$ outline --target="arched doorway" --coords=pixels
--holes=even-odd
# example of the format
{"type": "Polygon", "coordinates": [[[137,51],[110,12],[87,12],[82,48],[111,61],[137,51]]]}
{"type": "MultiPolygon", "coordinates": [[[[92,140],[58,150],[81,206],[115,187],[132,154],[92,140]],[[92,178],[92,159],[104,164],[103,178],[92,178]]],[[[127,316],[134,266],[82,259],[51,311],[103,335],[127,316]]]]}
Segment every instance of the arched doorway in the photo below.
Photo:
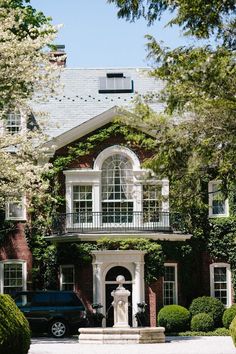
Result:
{"type": "Polygon", "coordinates": [[[113,298],[111,294],[112,291],[116,289],[118,285],[116,281],[116,277],[119,275],[123,275],[125,277],[125,281],[124,286],[126,289],[130,291],[128,311],[129,311],[129,325],[132,326],[132,276],[129,270],[126,268],[122,266],[113,266],[107,273],[105,279],[105,293],[106,315],[106,326],[108,327],[112,327],[114,323],[114,313],[112,304],[113,298]]]}

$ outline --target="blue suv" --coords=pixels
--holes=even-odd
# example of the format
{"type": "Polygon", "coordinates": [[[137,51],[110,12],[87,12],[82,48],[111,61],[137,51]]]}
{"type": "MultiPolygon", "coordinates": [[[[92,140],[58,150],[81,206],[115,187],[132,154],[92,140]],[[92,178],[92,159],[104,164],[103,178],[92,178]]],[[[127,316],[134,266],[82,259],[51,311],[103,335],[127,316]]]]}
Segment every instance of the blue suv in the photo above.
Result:
{"type": "Polygon", "coordinates": [[[78,328],[88,326],[88,324],[85,307],[81,300],[75,292],[69,291],[37,291],[33,292],[29,291],[21,291],[16,294],[15,299],[16,304],[24,314],[28,321],[33,332],[39,332],[43,333],[47,332],[58,339],[68,334],[78,333],[78,328]]]}

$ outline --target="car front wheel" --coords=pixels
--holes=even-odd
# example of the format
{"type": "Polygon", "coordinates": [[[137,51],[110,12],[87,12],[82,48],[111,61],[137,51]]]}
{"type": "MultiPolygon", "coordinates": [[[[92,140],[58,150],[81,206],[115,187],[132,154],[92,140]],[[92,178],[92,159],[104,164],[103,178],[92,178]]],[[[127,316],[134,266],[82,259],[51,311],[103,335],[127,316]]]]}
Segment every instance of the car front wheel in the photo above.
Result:
{"type": "Polygon", "coordinates": [[[53,336],[53,337],[57,338],[61,338],[65,336],[67,332],[67,327],[64,321],[60,320],[56,320],[51,323],[49,328],[50,332],[53,336]]]}

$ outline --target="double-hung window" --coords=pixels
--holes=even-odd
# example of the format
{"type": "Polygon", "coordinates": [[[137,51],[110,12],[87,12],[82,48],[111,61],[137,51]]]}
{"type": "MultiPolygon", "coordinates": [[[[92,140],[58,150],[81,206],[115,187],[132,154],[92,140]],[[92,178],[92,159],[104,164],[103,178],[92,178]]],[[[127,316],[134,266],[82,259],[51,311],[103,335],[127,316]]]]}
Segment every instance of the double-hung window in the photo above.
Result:
{"type": "Polygon", "coordinates": [[[11,134],[16,134],[20,133],[20,132],[22,128],[22,124],[21,113],[11,112],[7,114],[5,127],[6,127],[7,132],[11,134]]]}
{"type": "Polygon", "coordinates": [[[26,263],[25,261],[13,260],[8,260],[10,261],[6,261],[0,262],[0,287],[1,293],[9,294],[13,294],[17,291],[27,290],[26,289],[26,263]]]}
{"type": "Polygon", "coordinates": [[[26,198],[24,197],[16,197],[8,200],[8,201],[6,204],[6,220],[17,220],[21,221],[26,220],[26,198]]]}
{"type": "Polygon", "coordinates": [[[90,185],[74,185],[73,188],[73,218],[74,218],[73,222],[76,223],[93,223],[92,204],[93,204],[92,199],[92,186],[90,185]]]}
{"type": "Polygon", "coordinates": [[[210,181],[209,184],[208,190],[209,196],[209,216],[213,217],[228,216],[228,201],[223,194],[221,190],[221,182],[219,181],[210,181]]]}
{"type": "Polygon", "coordinates": [[[69,291],[74,290],[74,286],[75,282],[74,277],[74,266],[72,265],[61,265],[60,268],[60,290],[65,290],[69,291]]]}
{"type": "Polygon", "coordinates": [[[178,303],[177,284],[177,264],[173,263],[167,263],[164,265],[164,269],[163,288],[163,304],[166,305],[176,304],[178,303]]]}
{"type": "Polygon", "coordinates": [[[212,296],[218,299],[227,307],[231,305],[231,276],[230,265],[225,263],[214,263],[210,265],[210,278],[211,292],[211,296],[212,296]]]}
{"type": "Polygon", "coordinates": [[[161,187],[160,185],[146,184],[148,185],[143,185],[143,220],[145,223],[148,222],[159,222],[160,220],[161,191],[161,187]]]}

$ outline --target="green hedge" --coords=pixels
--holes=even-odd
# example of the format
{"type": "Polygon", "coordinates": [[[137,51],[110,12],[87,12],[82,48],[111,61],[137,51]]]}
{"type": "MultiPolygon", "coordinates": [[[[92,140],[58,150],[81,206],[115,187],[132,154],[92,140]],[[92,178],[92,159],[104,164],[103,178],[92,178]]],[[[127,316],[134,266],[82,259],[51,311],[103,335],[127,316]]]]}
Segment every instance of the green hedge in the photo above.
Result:
{"type": "Polygon", "coordinates": [[[223,303],[218,299],[211,297],[207,296],[203,296],[197,298],[193,300],[190,306],[189,310],[192,316],[196,315],[200,313],[206,313],[213,317],[214,322],[214,325],[216,328],[221,326],[222,322],[222,316],[225,309],[223,303]]]}
{"type": "Polygon", "coordinates": [[[167,305],[160,310],[158,314],[158,322],[159,326],[161,326],[165,327],[167,333],[168,332],[177,332],[184,331],[188,329],[189,329],[190,319],[190,315],[189,311],[185,308],[181,306],[177,305],[167,305]]]}
{"type": "Polygon", "coordinates": [[[235,346],[236,348],[236,316],[231,323],[229,330],[230,328],[230,334],[233,340],[235,346]]]}
{"type": "Polygon", "coordinates": [[[213,331],[207,332],[194,332],[192,331],[180,332],[176,335],[181,336],[230,336],[230,333],[228,329],[224,328],[218,328],[213,331]]]}
{"type": "Polygon", "coordinates": [[[208,332],[214,329],[214,323],[213,318],[208,314],[204,313],[200,313],[198,314],[193,316],[191,320],[191,331],[195,331],[198,332],[202,331],[203,332],[208,332]]]}
{"type": "Polygon", "coordinates": [[[28,322],[21,311],[18,308],[12,299],[9,295],[0,295],[0,353],[9,354],[27,354],[30,346],[30,331],[28,322]]]}
{"type": "Polygon", "coordinates": [[[231,308],[226,309],[223,315],[222,321],[224,326],[224,327],[228,329],[229,328],[232,321],[236,315],[236,304],[235,304],[230,307],[231,308]]]}

